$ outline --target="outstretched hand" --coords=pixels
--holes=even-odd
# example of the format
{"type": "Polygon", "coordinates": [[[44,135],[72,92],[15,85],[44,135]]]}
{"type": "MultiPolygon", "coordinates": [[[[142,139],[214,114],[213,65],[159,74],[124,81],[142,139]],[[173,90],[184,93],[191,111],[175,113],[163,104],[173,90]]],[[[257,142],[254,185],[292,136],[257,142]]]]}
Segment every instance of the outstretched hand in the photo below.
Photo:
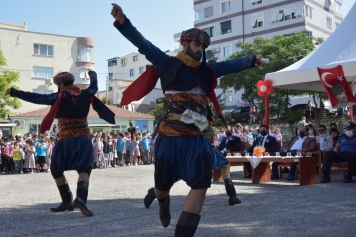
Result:
{"type": "Polygon", "coordinates": [[[118,5],[114,3],[112,3],[113,9],[112,7],[111,14],[120,24],[123,24],[125,19],[125,18],[122,8],[118,5]]]}
{"type": "Polygon", "coordinates": [[[12,88],[8,88],[5,92],[5,95],[10,95],[11,89],[12,88]]]}
{"type": "Polygon", "coordinates": [[[258,55],[256,55],[256,62],[254,62],[258,65],[259,65],[263,64],[261,62],[261,58],[262,58],[264,57],[260,54],[258,55]]]}

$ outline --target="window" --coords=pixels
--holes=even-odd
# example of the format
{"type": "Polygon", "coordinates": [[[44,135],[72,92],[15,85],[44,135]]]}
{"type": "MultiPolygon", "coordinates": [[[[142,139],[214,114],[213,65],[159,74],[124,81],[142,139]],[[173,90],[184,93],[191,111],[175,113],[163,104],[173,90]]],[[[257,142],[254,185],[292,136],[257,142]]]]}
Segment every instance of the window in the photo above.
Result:
{"type": "Polygon", "coordinates": [[[310,6],[306,5],[305,9],[306,7],[305,12],[305,16],[306,16],[312,19],[312,8],[310,6]]]}
{"type": "Polygon", "coordinates": [[[53,68],[41,67],[35,67],[34,65],[33,70],[33,77],[40,78],[46,78],[51,79],[53,76],[53,68]]]}
{"type": "Polygon", "coordinates": [[[116,133],[120,132],[125,133],[123,132],[127,132],[127,130],[126,125],[117,125],[113,127],[112,128],[112,132],[116,133]]]}
{"type": "Polygon", "coordinates": [[[232,32],[231,27],[231,20],[223,22],[220,23],[221,27],[221,34],[224,35],[222,34],[227,34],[232,32]]]}
{"type": "Polygon", "coordinates": [[[213,16],[213,8],[212,6],[207,8],[206,8],[196,11],[196,20],[199,20],[213,16]]]}
{"type": "Polygon", "coordinates": [[[102,132],[103,134],[103,127],[91,127],[92,132],[96,131],[97,132],[102,132]]]}
{"type": "Polygon", "coordinates": [[[336,1],[335,0],[336,12],[341,13],[341,8],[342,4],[336,1]]]}
{"type": "Polygon", "coordinates": [[[113,60],[109,60],[108,63],[108,67],[115,66],[117,65],[117,60],[115,59],[111,59],[113,60]]]}
{"type": "Polygon", "coordinates": [[[221,5],[221,12],[223,13],[231,11],[231,1],[224,1],[226,2],[222,2],[221,5]]]}
{"type": "Polygon", "coordinates": [[[87,69],[80,69],[79,76],[80,80],[89,80],[90,79],[88,73],[87,69]]]}
{"type": "Polygon", "coordinates": [[[207,61],[208,59],[214,56],[214,51],[212,50],[207,50],[205,51],[206,57],[207,61]]]}
{"type": "Polygon", "coordinates": [[[124,67],[125,67],[127,63],[127,59],[125,58],[123,59],[121,59],[121,66],[124,67]]]}
{"type": "Polygon", "coordinates": [[[93,60],[92,56],[93,48],[92,46],[82,45],[78,45],[78,62],[92,62],[93,60]]]}
{"type": "Polygon", "coordinates": [[[229,57],[232,53],[232,46],[230,45],[226,45],[228,46],[222,46],[222,51],[224,59],[225,58],[229,57]]]}
{"type": "Polygon", "coordinates": [[[138,55],[134,56],[133,57],[133,62],[139,61],[138,60],[138,55]]]}
{"type": "Polygon", "coordinates": [[[134,75],[134,69],[130,69],[130,77],[133,77],[134,75]]]}
{"type": "Polygon", "coordinates": [[[226,94],[226,102],[233,102],[233,93],[230,89],[230,91],[227,91],[226,94]]]}
{"type": "Polygon", "coordinates": [[[330,29],[332,28],[332,19],[328,17],[327,16],[326,23],[326,27],[330,29]]]}
{"type": "Polygon", "coordinates": [[[338,28],[340,24],[339,23],[335,23],[335,28],[338,28]]]}
{"type": "Polygon", "coordinates": [[[205,28],[204,31],[206,31],[207,34],[211,37],[215,36],[214,35],[214,27],[208,27],[210,28],[205,28]]]}
{"type": "Polygon", "coordinates": [[[251,4],[254,5],[261,4],[262,2],[262,0],[250,0],[251,4]]]}
{"type": "Polygon", "coordinates": [[[113,79],[113,73],[108,73],[109,79],[111,82],[113,79]]]}
{"type": "MultiPolygon", "coordinates": [[[[264,14],[260,15],[251,16],[251,27],[254,28],[263,27],[263,15],[264,14]]],[[[278,21],[278,18],[277,19],[278,21]]]]}
{"type": "Polygon", "coordinates": [[[53,46],[49,45],[35,44],[34,45],[34,54],[36,55],[53,56],[53,46]]]}
{"type": "Polygon", "coordinates": [[[142,74],[144,71],[144,67],[140,67],[139,70],[139,74],[142,74]]]}
{"type": "Polygon", "coordinates": [[[31,134],[32,133],[40,133],[41,124],[29,124],[31,134]]]}

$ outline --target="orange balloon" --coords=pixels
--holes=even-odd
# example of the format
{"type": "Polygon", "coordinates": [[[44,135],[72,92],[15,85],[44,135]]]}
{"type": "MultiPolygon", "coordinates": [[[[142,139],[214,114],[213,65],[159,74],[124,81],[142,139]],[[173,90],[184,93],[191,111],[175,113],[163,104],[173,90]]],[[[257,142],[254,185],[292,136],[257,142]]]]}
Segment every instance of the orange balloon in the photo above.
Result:
{"type": "Polygon", "coordinates": [[[270,80],[265,80],[264,82],[267,87],[271,87],[272,85],[272,81],[270,80]]]}
{"type": "Polygon", "coordinates": [[[257,83],[257,86],[258,88],[262,86],[263,85],[265,85],[265,82],[263,80],[259,80],[257,83]]]}
{"type": "Polygon", "coordinates": [[[263,91],[258,90],[258,95],[261,96],[261,97],[266,95],[266,92],[261,92],[263,91]]]}
{"type": "Polygon", "coordinates": [[[267,90],[267,93],[271,95],[274,93],[274,88],[273,87],[269,87],[267,90]]]}

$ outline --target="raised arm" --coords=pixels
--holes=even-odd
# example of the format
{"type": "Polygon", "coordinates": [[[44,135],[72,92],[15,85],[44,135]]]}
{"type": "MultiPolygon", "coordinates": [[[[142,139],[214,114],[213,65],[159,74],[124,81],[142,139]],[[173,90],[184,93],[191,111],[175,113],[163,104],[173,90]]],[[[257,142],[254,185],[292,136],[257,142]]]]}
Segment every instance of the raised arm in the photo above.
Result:
{"type": "Polygon", "coordinates": [[[151,62],[160,75],[165,68],[167,62],[170,57],[167,55],[149,41],[143,37],[139,31],[133,26],[128,18],[124,14],[121,7],[113,3],[113,8],[111,14],[115,19],[114,25],[120,32],[127,39],[138,48],[138,51],[146,56],[147,60],[151,62]]]}
{"type": "Polygon", "coordinates": [[[18,90],[14,88],[9,88],[8,90],[7,88],[6,94],[8,94],[13,97],[16,97],[25,101],[30,102],[35,104],[52,105],[54,104],[58,97],[58,93],[54,93],[46,95],[42,94],[35,93],[18,90]]]}
{"type": "Polygon", "coordinates": [[[94,95],[95,95],[98,90],[97,75],[95,71],[90,71],[88,72],[90,79],[90,86],[86,89],[85,89],[89,94],[94,95]]]}

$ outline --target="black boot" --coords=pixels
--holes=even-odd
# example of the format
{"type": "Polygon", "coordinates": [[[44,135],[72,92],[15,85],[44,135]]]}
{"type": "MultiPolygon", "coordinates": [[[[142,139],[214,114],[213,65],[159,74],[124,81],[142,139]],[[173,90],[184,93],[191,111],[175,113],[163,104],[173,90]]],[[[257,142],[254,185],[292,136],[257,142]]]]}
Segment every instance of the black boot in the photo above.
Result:
{"type": "Polygon", "coordinates": [[[197,214],[190,213],[183,211],[182,212],[176,226],[175,233],[175,237],[190,237],[194,236],[196,230],[198,226],[200,219],[201,216],[197,214]]]}
{"type": "Polygon", "coordinates": [[[58,207],[49,209],[53,212],[62,212],[67,210],[70,211],[74,211],[73,202],[72,192],[71,192],[68,184],[64,184],[66,185],[57,186],[61,196],[62,202],[58,207]]]}
{"type": "Polygon", "coordinates": [[[147,194],[146,195],[144,199],[144,204],[147,209],[148,209],[156,197],[155,195],[154,188],[150,188],[152,189],[149,189],[147,194]]]}
{"type": "Polygon", "coordinates": [[[225,186],[226,192],[229,197],[229,205],[231,206],[235,204],[240,204],[241,202],[237,197],[235,188],[232,182],[231,178],[227,178],[229,179],[224,179],[225,186]]]}
{"type": "Polygon", "coordinates": [[[79,208],[83,215],[87,216],[89,217],[95,215],[87,208],[86,204],[88,193],[88,187],[89,183],[85,181],[81,181],[77,183],[77,198],[74,200],[73,205],[75,208],[79,208]]]}
{"type": "Polygon", "coordinates": [[[159,214],[161,222],[163,227],[165,227],[165,228],[169,226],[171,220],[170,207],[170,196],[166,197],[168,198],[162,200],[158,200],[158,201],[160,208],[159,214]]]}

